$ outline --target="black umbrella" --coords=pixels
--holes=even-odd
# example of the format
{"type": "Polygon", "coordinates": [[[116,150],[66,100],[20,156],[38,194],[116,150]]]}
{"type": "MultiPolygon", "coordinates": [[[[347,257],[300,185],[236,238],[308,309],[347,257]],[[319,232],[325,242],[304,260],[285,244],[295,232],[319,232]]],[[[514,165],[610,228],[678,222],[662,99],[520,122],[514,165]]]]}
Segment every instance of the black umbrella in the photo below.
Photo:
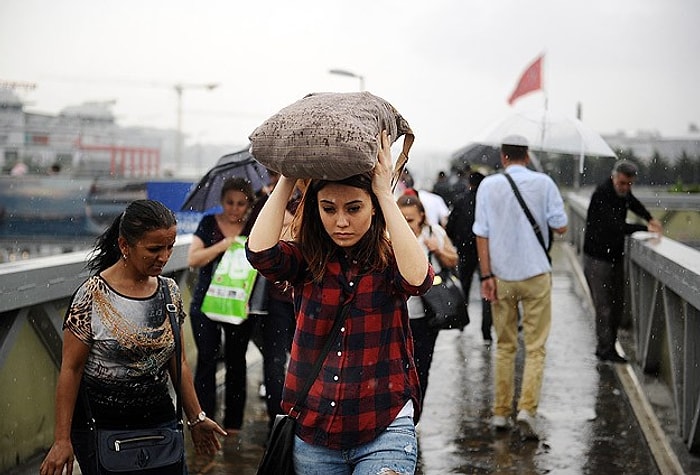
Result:
{"type": "Polygon", "coordinates": [[[266,168],[254,159],[248,150],[248,148],[240,151],[225,155],[220,158],[215,166],[210,169],[197,184],[191,189],[182,206],[180,211],[205,211],[220,205],[220,196],[223,183],[228,179],[234,177],[242,177],[249,181],[256,193],[269,184],[269,178],[266,168]]]}
{"type": "MultiPolygon", "coordinates": [[[[453,153],[451,160],[451,165],[461,169],[465,169],[467,165],[473,167],[485,166],[495,170],[502,168],[499,147],[478,143],[472,143],[459,149],[453,153]]],[[[529,153],[530,157],[530,168],[539,171],[543,171],[538,157],[530,149],[529,153]]]]}
{"type": "Polygon", "coordinates": [[[468,164],[470,167],[486,166],[493,169],[501,168],[500,157],[500,152],[499,148],[487,145],[476,143],[472,143],[457,150],[452,156],[452,165],[464,170],[468,164]]]}

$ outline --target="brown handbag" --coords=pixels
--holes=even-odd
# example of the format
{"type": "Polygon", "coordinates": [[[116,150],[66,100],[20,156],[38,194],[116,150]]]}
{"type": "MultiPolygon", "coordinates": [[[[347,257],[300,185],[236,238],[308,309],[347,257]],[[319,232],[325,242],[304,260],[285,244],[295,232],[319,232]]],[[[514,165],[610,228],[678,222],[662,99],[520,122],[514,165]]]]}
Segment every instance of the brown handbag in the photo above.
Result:
{"type": "Polygon", "coordinates": [[[403,149],[395,164],[393,185],[397,182],[408,158],[408,153],[414,141],[414,135],[407,122],[389,102],[368,92],[349,93],[313,93],[279,111],[254,130],[250,136],[252,155],[263,165],[288,177],[311,179],[339,180],[372,170],[376,163],[378,147],[376,137],[382,130],[386,129],[392,143],[404,134],[403,149]]]}

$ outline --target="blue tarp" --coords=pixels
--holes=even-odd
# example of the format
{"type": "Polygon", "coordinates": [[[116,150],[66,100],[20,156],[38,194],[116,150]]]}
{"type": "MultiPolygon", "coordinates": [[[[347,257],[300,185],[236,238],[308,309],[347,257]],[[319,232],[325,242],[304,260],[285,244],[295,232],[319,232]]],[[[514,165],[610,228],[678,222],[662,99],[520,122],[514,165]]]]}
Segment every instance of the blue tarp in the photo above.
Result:
{"type": "Polygon", "coordinates": [[[178,221],[178,234],[189,234],[194,232],[203,214],[198,212],[190,212],[180,211],[186,197],[193,184],[192,182],[181,182],[174,181],[170,182],[148,182],[146,186],[148,199],[156,200],[161,202],[175,213],[178,221]]]}

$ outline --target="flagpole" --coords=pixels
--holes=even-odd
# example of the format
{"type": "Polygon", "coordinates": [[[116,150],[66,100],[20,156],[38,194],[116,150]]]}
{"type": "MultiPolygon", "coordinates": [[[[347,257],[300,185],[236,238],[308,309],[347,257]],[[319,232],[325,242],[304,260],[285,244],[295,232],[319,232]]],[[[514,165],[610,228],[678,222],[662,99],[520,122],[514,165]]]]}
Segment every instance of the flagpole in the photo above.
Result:
{"type": "Polygon", "coordinates": [[[544,101],[544,110],[547,111],[548,109],[548,97],[546,85],[545,74],[544,62],[545,56],[545,50],[540,54],[541,62],[541,88],[543,93],[544,101]]]}
{"type": "Polygon", "coordinates": [[[540,144],[540,148],[544,148],[544,143],[546,126],[546,122],[548,110],[548,96],[547,92],[546,85],[544,70],[544,58],[545,54],[543,51],[540,56],[541,60],[541,89],[543,93],[544,107],[544,111],[542,119],[541,130],[540,144]]]}
{"type": "MultiPolygon", "coordinates": [[[[574,162],[574,184],[573,182],[574,189],[578,190],[581,186],[582,176],[584,172],[584,166],[585,158],[583,138],[581,133],[579,130],[580,143],[581,143],[579,155],[578,168],[574,162]]],[[[581,103],[579,101],[577,105],[576,120],[582,120],[582,112],[581,103]]]]}

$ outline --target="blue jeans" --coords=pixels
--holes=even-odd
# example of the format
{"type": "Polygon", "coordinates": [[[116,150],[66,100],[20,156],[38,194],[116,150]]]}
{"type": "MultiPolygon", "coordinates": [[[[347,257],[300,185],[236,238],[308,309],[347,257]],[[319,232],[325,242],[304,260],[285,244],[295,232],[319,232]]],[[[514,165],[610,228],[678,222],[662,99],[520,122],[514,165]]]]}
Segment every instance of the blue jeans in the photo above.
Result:
{"type": "Polygon", "coordinates": [[[294,465],[296,473],[307,475],[346,475],[355,474],[360,475],[389,473],[392,471],[398,474],[414,474],[416,467],[418,450],[414,424],[411,417],[399,417],[381,434],[372,441],[354,448],[341,450],[336,450],[309,444],[295,436],[294,451],[294,465]]]}

